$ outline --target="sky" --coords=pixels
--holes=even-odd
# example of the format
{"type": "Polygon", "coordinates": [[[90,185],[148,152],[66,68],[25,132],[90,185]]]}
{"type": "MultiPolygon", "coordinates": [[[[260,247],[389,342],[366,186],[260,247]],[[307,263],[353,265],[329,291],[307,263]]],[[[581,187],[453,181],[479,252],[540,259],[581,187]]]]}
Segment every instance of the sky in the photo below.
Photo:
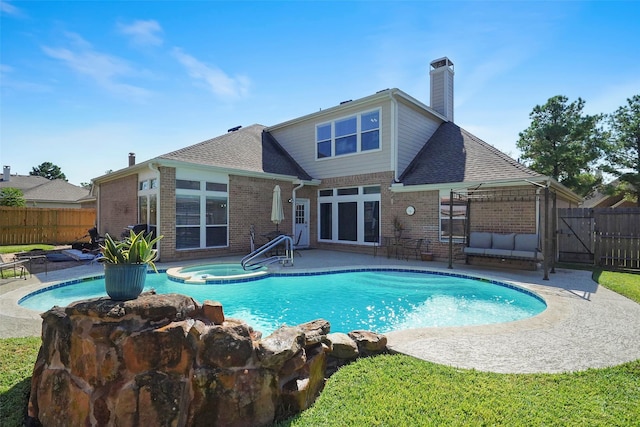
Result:
{"type": "Polygon", "coordinates": [[[128,165],[128,153],[133,152],[139,162],[224,134],[232,127],[259,124],[269,126],[337,105],[342,101],[361,98],[386,88],[397,88],[429,105],[429,63],[446,55],[454,64],[454,119],[457,124],[515,159],[521,154],[516,147],[519,133],[529,126],[531,110],[556,95],[585,99],[585,114],[612,113],[640,90],[640,1],[350,1],[342,2],[320,1],[10,1],[0,0],[0,164],[12,167],[10,172],[25,175],[45,161],[59,166],[70,182],[77,185],[128,165]]]}

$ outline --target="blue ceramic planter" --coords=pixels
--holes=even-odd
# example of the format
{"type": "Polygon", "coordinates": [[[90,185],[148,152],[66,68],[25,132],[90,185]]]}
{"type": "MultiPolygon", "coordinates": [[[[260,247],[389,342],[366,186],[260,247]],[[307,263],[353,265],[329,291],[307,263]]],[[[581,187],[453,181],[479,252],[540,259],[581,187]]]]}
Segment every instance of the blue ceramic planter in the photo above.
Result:
{"type": "Polygon", "coordinates": [[[105,288],[107,293],[111,299],[121,301],[134,299],[138,297],[142,291],[144,287],[147,274],[147,264],[109,264],[104,264],[105,272],[105,288]]]}

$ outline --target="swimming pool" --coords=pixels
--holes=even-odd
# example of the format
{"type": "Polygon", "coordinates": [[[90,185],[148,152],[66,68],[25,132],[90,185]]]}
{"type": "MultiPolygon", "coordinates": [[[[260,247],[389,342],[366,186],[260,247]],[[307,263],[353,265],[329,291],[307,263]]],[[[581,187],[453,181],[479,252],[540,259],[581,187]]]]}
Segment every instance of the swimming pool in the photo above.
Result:
{"type": "MultiPolygon", "coordinates": [[[[282,274],[271,274],[255,280],[209,285],[184,283],[168,280],[166,274],[148,274],[145,290],[155,289],[159,293],[179,293],[188,295],[201,302],[208,299],[222,302],[226,317],[241,318],[266,336],[282,325],[294,325],[321,318],[330,321],[332,332],[348,332],[352,330],[363,329],[384,333],[397,330],[427,327],[475,325],[514,321],[534,316],[545,310],[546,306],[543,299],[531,292],[506,283],[479,279],[464,275],[401,269],[360,269],[329,272],[282,274]]],[[[76,300],[106,296],[103,278],[92,278],[88,280],[68,282],[45,288],[22,298],[18,303],[24,307],[39,311],[46,311],[54,305],[65,306],[76,300]]]]}

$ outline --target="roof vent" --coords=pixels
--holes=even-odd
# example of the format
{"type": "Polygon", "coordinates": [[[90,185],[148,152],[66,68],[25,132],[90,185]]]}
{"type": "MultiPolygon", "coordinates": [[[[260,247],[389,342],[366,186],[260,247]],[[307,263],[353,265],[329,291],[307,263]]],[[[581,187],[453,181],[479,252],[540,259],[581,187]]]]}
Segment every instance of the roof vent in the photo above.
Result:
{"type": "Polygon", "coordinates": [[[240,129],[241,128],[243,127],[241,126],[238,126],[228,129],[228,132],[234,132],[240,129]]]}
{"type": "Polygon", "coordinates": [[[352,102],[352,99],[348,99],[350,100],[347,100],[340,102],[340,105],[346,104],[347,103],[352,102]]]}

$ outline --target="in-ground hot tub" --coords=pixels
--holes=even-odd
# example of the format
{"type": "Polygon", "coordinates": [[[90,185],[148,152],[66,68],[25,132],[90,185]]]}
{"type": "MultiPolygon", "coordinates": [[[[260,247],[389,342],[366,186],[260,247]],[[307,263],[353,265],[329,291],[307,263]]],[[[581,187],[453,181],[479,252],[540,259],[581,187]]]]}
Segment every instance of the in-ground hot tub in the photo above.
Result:
{"type": "Polygon", "coordinates": [[[220,263],[218,264],[209,264],[186,267],[179,267],[168,269],[166,273],[169,280],[192,284],[208,284],[223,283],[231,281],[235,282],[249,280],[254,280],[268,274],[267,267],[261,267],[255,270],[245,271],[240,264],[232,263],[220,263]]]}

